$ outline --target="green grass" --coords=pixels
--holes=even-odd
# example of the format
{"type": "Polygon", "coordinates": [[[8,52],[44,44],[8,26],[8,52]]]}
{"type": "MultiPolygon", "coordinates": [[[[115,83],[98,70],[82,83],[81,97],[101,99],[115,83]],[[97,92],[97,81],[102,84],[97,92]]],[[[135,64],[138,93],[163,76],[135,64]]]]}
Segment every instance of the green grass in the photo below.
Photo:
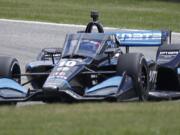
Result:
{"type": "Polygon", "coordinates": [[[68,135],[180,135],[180,120],[179,116],[180,108],[179,102],[159,102],[157,103],[102,103],[68,104],[58,104],[42,105],[38,105],[19,107],[12,107],[4,106],[0,107],[0,134],[3,135],[68,135]]]}
{"type": "Polygon", "coordinates": [[[175,2],[175,0],[115,0],[90,0],[92,1],[86,0],[0,0],[0,18],[22,19],[27,20],[36,20],[61,23],[86,24],[89,20],[89,12],[94,9],[99,11],[101,14],[101,20],[105,26],[110,26],[124,28],[157,29],[161,29],[166,28],[171,29],[174,31],[180,31],[180,2],[175,2]]]}

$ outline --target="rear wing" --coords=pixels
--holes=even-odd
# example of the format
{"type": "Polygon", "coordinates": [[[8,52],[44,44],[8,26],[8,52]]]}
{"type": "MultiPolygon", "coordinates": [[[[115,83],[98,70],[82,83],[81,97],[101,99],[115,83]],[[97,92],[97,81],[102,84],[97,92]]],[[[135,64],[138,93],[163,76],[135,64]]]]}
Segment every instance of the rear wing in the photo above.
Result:
{"type": "Polygon", "coordinates": [[[158,30],[141,30],[137,31],[124,31],[115,33],[115,36],[117,41],[120,46],[129,47],[134,47],[138,46],[145,47],[160,46],[164,44],[170,44],[171,42],[171,31],[166,30],[162,31],[158,30]]]}

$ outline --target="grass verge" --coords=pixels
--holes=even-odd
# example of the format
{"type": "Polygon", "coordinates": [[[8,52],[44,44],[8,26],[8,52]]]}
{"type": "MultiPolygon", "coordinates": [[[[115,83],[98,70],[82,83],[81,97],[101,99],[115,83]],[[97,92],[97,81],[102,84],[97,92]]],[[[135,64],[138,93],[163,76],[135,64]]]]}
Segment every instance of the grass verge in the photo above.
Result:
{"type": "Polygon", "coordinates": [[[35,0],[0,0],[0,18],[20,19],[31,20],[45,21],[61,23],[86,24],[89,20],[89,12],[94,9],[98,10],[101,14],[101,19],[105,26],[110,26],[124,28],[157,29],[161,29],[166,28],[171,29],[174,31],[180,31],[180,2],[173,0],[130,0],[90,0],[92,1],[84,0],[35,0]]]}
{"type": "Polygon", "coordinates": [[[159,102],[157,103],[100,103],[70,104],[60,104],[42,105],[38,105],[19,107],[9,107],[5,106],[0,108],[0,134],[5,135],[41,135],[39,134],[47,135],[51,134],[52,135],[179,135],[180,133],[180,120],[179,116],[180,108],[179,102],[159,102]]]}

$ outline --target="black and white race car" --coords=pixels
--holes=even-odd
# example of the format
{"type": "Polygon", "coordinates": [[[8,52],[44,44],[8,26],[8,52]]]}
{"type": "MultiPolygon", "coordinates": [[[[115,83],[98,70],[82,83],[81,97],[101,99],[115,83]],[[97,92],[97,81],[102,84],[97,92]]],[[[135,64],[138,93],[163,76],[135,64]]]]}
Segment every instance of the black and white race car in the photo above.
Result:
{"type": "Polygon", "coordinates": [[[63,48],[45,48],[39,53],[35,62],[28,63],[26,66],[26,72],[22,73],[17,59],[7,56],[0,56],[0,103],[6,103],[22,101],[33,101],[56,102],[94,101],[100,101],[104,100],[109,101],[123,101],[138,100],[142,101],[147,100],[177,99],[180,98],[180,45],[174,45],[170,44],[171,36],[171,32],[167,31],[153,30],[140,30],[132,31],[132,30],[109,32],[105,32],[102,26],[97,19],[99,15],[93,11],[92,15],[93,21],[88,24],[85,31],[72,34],[67,34],[63,48]],[[153,47],[158,47],[156,60],[147,60],[141,52],[137,53],[129,52],[129,47],[153,47]],[[28,81],[22,84],[21,81],[21,76],[27,76],[28,81]],[[23,86],[30,83],[33,88],[28,88],[23,86]],[[94,26],[96,26],[98,32],[92,32],[94,26]]]}

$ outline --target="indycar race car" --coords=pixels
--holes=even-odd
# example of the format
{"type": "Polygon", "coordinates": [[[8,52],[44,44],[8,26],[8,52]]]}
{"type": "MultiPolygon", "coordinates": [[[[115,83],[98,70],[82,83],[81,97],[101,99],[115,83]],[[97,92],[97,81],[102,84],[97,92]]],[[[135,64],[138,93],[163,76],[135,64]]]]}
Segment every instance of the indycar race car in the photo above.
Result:
{"type": "Polygon", "coordinates": [[[89,23],[84,31],[72,34],[67,34],[63,48],[44,48],[37,57],[36,61],[28,63],[26,66],[26,72],[22,73],[18,62],[16,58],[5,56],[0,56],[0,103],[6,103],[24,101],[64,102],[87,101],[100,101],[104,100],[109,101],[126,101],[139,100],[141,101],[148,100],[176,99],[180,98],[180,45],[171,45],[171,31],[149,30],[140,30],[134,31],[130,30],[114,32],[104,32],[103,26],[101,24],[98,20],[98,15],[96,12],[92,12],[91,16],[94,20],[89,23]],[[129,47],[152,47],[158,47],[156,58],[156,60],[147,60],[142,53],[134,53],[129,52],[129,47]],[[21,83],[21,76],[27,76],[28,81],[24,83],[21,83]],[[27,89],[24,85],[31,83],[32,88],[27,89]],[[98,32],[93,32],[93,27],[96,26],[98,32]],[[121,49],[125,47],[125,51],[121,49]]]}

